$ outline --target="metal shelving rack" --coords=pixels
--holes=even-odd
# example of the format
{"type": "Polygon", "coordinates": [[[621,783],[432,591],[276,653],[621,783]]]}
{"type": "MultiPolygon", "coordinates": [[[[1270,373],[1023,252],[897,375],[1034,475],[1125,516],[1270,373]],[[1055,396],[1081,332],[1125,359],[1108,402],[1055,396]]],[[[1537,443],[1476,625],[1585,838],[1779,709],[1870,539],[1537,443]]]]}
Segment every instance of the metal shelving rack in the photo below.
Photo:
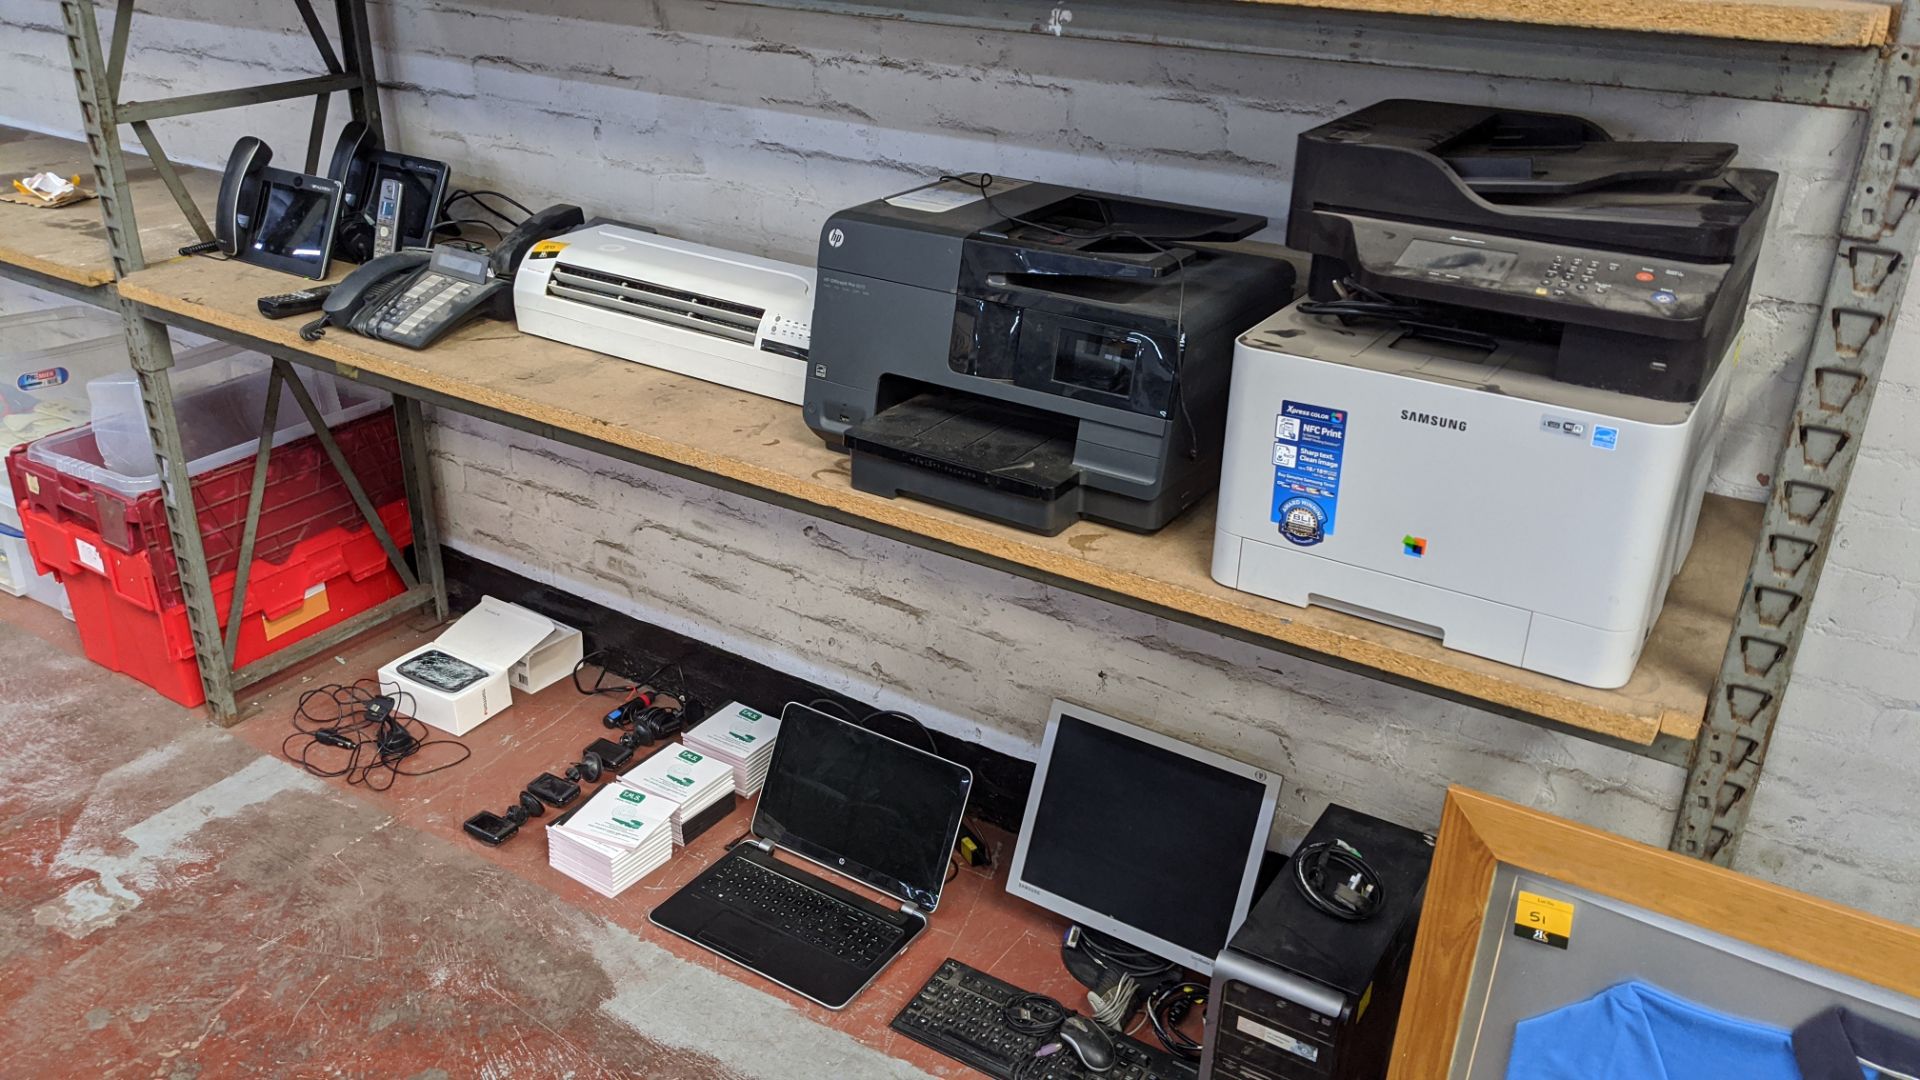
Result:
{"type": "MultiPolygon", "coordinates": [[[[228,724],[239,718],[234,692],[314,655],[401,612],[431,604],[442,618],[448,606],[440,561],[424,422],[418,401],[396,397],[395,408],[422,575],[407,565],[286,358],[275,356],[226,630],[223,634],[189,479],[170,374],[174,359],[166,327],[117,297],[150,431],[185,604],[206,698],[216,718],[228,724]],[[238,670],[232,667],[265,488],[267,462],[283,388],[290,391],[409,590],[361,615],[238,670]]],[[[365,0],[335,0],[336,51],[311,0],[292,0],[313,40],[326,74],[290,81],[141,102],[121,99],[122,75],[135,18],[134,0],[117,0],[110,44],[103,48],[93,0],[60,0],[60,8],[115,277],[119,279],[146,266],[119,137],[122,124],[132,127],[150,161],[200,239],[209,242],[213,234],[151,127],[154,120],[311,96],[315,102],[305,171],[316,172],[331,95],[344,92],[354,118],[381,131],[377,82],[365,0]]]]}
{"type": "MultiPolygon", "coordinates": [[[[1811,606],[1920,236],[1920,214],[1907,212],[1920,194],[1920,16],[1911,5],[1895,11],[1891,44],[1880,48],[1836,48],[1335,11],[1218,0],[1140,0],[1076,4],[1071,18],[1036,22],[1031,5],[975,0],[727,0],[733,3],[905,20],[1007,33],[1038,33],[1396,68],[1456,72],[1845,108],[1865,113],[1868,127],[1836,246],[1819,332],[1810,343],[1793,421],[1781,454],[1741,604],[1700,736],[1690,754],[1685,800],[1671,841],[1676,850],[1725,864],[1741,832],[1811,606]]],[[[317,98],[308,166],[315,164],[328,94],[347,92],[355,116],[379,127],[375,74],[363,0],[335,0],[343,58],[336,60],[309,0],[294,0],[329,72],[315,78],[145,103],[120,102],[118,92],[134,0],[119,0],[111,45],[103,49],[90,0],[60,0],[115,267],[121,276],[143,265],[128,204],[118,128],[130,124],[198,231],[206,227],[168,166],[148,123],[158,118],[310,95],[317,98]]],[[[308,645],[230,673],[187,486],[167,370],[172,363],[164,329],[121,302],[166,480],[167,503],[209,700],[218,716],[234,716],[233,688],[282,669],[402,608],[431,602],[444,618],[446,604],[419,403],[404,397],[398,405],[423,581],[402,598],[308,645]]],[[[312,413],[278,356],[275,381],[289,382],[312,413]]]]}

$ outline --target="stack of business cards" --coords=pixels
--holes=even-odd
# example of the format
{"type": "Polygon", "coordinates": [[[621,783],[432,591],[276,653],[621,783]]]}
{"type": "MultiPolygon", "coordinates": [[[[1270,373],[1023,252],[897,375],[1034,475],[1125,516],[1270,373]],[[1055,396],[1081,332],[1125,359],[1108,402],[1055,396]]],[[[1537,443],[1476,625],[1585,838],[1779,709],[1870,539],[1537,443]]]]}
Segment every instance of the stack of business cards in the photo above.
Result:
{"type": "Polygon", "coordinates": [[[667,745],[620,777],[620,783],[640,791],[663,797],[675,803],[671,818],[674,844],[684,846],[689,840],[688,823],[699,820],[703,811],[723,799],[730,799],[734,792],[734,776],[729,764],[684,745],[667,745]]]}
{"type": "Polygon", "coordinates": [[[778,716],[765,714],[734,701],[683,735],[684,742],[696,751],[721,760],[733,768],[735,792],[742,797],[754,795],[763,784],[768,771],[780,724],[778,716]]]}
{"type": "Polygon", "coordinates": [[[671,820],[674,803],[662,797],[618,784],[607,784],[584,803],[547,826],[550,866],[611,898],[665,863],[672,853],[671,820]]]}

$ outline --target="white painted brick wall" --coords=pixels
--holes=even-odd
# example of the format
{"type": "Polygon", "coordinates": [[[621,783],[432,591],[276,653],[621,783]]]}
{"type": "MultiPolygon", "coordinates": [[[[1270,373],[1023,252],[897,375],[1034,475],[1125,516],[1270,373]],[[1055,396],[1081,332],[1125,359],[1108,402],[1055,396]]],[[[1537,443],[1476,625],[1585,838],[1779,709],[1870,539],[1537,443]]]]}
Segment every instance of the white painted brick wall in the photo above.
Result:
{"type": "Polygon", "coordinates": [[[437,414],[434,452],[454,544],[607,604],[810,676],[865,699],[910,709],[937,726],[1029,757],[1056,695],[1139,717],[1200,744],[1267,765],[1288,778],[1279,828],[1294,839],[1330,799],[1414,823],[1435,821],[1445,783],[1466,783],[1663,843],[1680,778],[1667,766],[1052,588],[458,415],[437,414]]]}
{"type": "MultiPolygon", "coordinates": [[[[1295,135],[1328,117],[1391,94],[1582,112],[1625,137],[1729,139],[1743,145],[1743,162],[1783,173],[1714,488],[1754,497],[1765,487],[1817,304],[1859,125],[1842,111],[962,31],[676,0],[643,5],[567,0],[534,14],[498,0],[375,5],[389,128],[398,146],[450,160],[463,183],[498,184],[537,204],[562,198],[694,238],[809,262],[825,214],[948,169],[978,169],[1261,212],[1283,221],[1295,135]]],[[[611,604],[719,641],[1007,747],[1029,745],[1055,694],[1112,706],[1280,770],[1291,779],[1281,831],[1293,834],[1330,798],[1412,822],[1432,822],[1445,782],[1468,783],[1653,842],[1663,842],[1678,794],[1679,771],[1510,721],[456,417],[441,417],[435,451],[454,543],[611,604]]],[[[1915,803],[1891,778],[1861,786],[1851,776],[1896,767],[1861,735],[1911,739],[1915,687],[1894,673],[1913,669],[1916,570],[1900,525],[1920,512],[1914,392],[1885,390],[1801,671],[1789,714],[1743,859],[1765,875],[1912,919],[1915,803]],[[1905,797],[1882,819],[1871,809],[1905,797]]],[[[311,70],[292,7],[277,0],[149,0],[127,72],[131,97],[188,92],[311,70]]],[[[69,133],[78,122],[50,1],[0,0],[0,113],[12,122],[69,133]]],[[[301,157],[308,119],[305,105],[285,104],[164,124],[163,137],[180,158],[217,164],[241,129],[267,137],[285,160],[301,157]]]]}
{"type": "Polygon", "coordinates": [[[1914,764],[1920,761],[1920,537],[1914,523],[1920,520],[1920,290],[1910,289],[1851,479],[1838,529],[1783,708],[1747,834],[1737,854],[1739,868],[1912,922],[1920,914],[1920,786],[1913,783],[1914,764]]]}

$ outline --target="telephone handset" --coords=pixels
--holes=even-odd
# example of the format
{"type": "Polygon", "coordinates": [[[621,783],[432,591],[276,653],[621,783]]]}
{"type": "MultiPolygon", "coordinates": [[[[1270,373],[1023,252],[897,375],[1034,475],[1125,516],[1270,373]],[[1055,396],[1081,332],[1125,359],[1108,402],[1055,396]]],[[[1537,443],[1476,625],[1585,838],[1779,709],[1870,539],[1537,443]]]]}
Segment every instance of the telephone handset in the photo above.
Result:
{"type": "Polygon", "coordinates": [[[539,240],[579,227],[585,218],[578,207],[559,204],[531,216],[503,239],[490,256],[445,244],[429,250],[409,249],[378,257],[355,270],[328,295],[320,317],[301,329],[302,339],[316,341],[329,325],[342,326],[362,335],[418,349],[427,347],[446,333],[479,316],[512,319],[512,278],[526,252],[539,240]]]}
{"type": "Polygon", "coordinates": [[[244,136],[238,140],[229,156],[217,197],[215,225],[216,240],[223,254],[234,258],[241,253],[243,239],[256,225],[252,219],[259,205],[262,174],[271,162],[272,150],[258,137],[244,136]]]}

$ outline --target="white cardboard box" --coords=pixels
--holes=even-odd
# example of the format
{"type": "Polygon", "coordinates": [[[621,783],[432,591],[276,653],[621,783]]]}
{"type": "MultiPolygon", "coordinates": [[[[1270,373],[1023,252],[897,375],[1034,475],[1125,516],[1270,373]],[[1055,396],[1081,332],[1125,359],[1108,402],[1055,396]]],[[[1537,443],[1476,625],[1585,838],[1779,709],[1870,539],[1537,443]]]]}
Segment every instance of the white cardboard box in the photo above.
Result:
{"type": "Polygon", "coordinates": [[[463,735],[511,705],[510,672],[561,630],[572,632],[577,648],[578,632],[557,626],[553,621],[523,607],[488,596],[433,642],[415,649],[380,667],[378,677],[383,691],[403,694],[398,707],[426,724],[456,736],[463,735]],[[466,667],[477,670],[477,676],[433,685],[399,670],[417,657],[436,652],[452,659],[443,666],[451,668],[466,667]]]}
{"type": "Polygon", "coordinates": [[[528,693],[537,692],[571,675],[583,656],[583,636],[581,631],[554,620],[549,620],[553,631],[510,669],[510,681],[513,688],[528,693]]]}

